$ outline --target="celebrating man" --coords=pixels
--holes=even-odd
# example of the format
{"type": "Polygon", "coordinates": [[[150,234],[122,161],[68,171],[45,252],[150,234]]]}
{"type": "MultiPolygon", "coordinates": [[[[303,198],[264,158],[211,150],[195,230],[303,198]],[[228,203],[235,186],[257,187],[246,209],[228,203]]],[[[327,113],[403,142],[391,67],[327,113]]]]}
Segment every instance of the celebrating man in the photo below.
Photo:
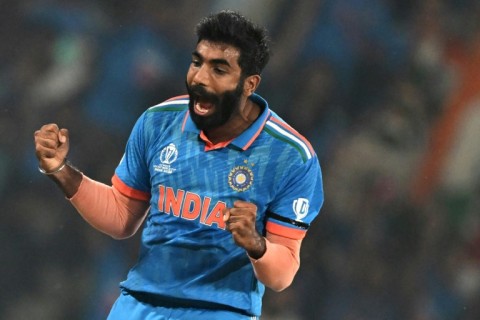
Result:
{"type": "Polygon", "coordinates": [[[36,154],[39,161],[39,170],[58,184],[72,204],[87,222],[102,232],[119,239],[131,236],[143,225],[139,260],[121,284],[121,293],[111,310],[109,319],[257,319],[261,313],[261,301],[266,286],[276,291],[283,290],[290,285],[299,267],[299,255],[301,243],[311,222],[317,215],[323,202],[322,178],[318,159],[309,142],[274,113],[263,98],[255,93],[260,83],[262,71],[270,58],[266,31],[235,12],[223,11],[205,18],[196,26],[198,40],[186,78],[187,95],[173,98],[148,109],[138,118],[127,143],[125,153],[113,176],[112,187],[92,180],[66,162],[69,146],[68,131],[51,123],[35,132],[36,154]]]}

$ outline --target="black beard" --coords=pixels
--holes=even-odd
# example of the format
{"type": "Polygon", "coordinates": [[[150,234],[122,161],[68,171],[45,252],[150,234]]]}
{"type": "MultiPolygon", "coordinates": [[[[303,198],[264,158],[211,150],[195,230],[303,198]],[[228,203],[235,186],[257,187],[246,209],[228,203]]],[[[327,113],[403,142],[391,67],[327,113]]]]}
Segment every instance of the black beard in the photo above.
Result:
{"type": "Polygon", "coordinates": [[[186,84],[188,94],[190,98],[189,105],[190,116],[199,130],[210,130],[221,126],[230,120],[233,115],[238,112],[243,91],[243,79],[240,80],[235,89],[217,95],[212,93],[209,93],[203,86],[197,85],[190,86],[186,84]],[[213,104],[215,109],[213,114],[206,116],[200,116],[195,113],[194,108],[195,101],[201,97],[203,102],[205,101],[213,104]]]}

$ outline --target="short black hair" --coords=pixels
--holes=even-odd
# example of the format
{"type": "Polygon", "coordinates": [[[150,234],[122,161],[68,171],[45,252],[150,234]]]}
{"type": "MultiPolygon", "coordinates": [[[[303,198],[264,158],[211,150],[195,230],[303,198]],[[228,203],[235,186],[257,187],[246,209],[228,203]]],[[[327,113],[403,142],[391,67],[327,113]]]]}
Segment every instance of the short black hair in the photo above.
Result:
{"type": "Polygon", "coordinates": [[[225,10],[218,13],[209,15],[201,20],[196,27],[197,43],[203,40],[228,44],[240,49],[240,55],[238,63],[242,70],[243,75],[247,76],[256,74],[260,74],[268,62],[270,57],[270,40],[266,29],[252,22],[239,13],[229,10],[225,10]]]}

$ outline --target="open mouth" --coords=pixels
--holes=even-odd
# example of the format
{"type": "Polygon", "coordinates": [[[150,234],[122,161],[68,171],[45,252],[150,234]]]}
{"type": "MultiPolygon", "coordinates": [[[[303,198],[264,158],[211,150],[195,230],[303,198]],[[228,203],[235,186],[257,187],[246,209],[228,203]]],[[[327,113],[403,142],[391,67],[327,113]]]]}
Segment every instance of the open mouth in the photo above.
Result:
{"type": "Polygon", "coordinates": [[[202,99],[197,99],[196,101],[195,99],[194,107],[195,113],[199,115],[206,115],[214,108],[214,104],[210,102],[204,101],[200,100],[202,99]]]}

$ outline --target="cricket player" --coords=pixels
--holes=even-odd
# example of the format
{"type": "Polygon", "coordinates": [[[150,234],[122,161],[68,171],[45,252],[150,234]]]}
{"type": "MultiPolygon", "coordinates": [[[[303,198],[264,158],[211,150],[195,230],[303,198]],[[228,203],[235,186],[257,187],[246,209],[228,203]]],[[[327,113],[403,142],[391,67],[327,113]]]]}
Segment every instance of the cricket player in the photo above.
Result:
{"type": "Polygon", "coordinates": [[[322,176],[318,159],[309,142],[271,110],[266,100],[255,93],[260,83],[262,70],[268,62],[270,53],[266,31],[236,12],[223,11],[202,19],[195,29],[199,40],[192,52],[191,63],[186,76],[187,95],[175,97],[146,110],[137,121],[127,142],[125,152],[113,175],[112,185],[103,184],[86,176],[67,161],[69,146],[69,131],[54,124],[45,125],[35,133],[35,145],[40,171],[55,182],[84,219],[95,228],[117,239],[127,238],[142,228],[141,246],[138,260],[120,285],[121,293],[111,310],[108,319],[183,319],[210,320],[259,319],[265,287],[278,291],[288,288],[299,268],[301,244],[310,225],[319,212],[323,202],[322,176]]]}

